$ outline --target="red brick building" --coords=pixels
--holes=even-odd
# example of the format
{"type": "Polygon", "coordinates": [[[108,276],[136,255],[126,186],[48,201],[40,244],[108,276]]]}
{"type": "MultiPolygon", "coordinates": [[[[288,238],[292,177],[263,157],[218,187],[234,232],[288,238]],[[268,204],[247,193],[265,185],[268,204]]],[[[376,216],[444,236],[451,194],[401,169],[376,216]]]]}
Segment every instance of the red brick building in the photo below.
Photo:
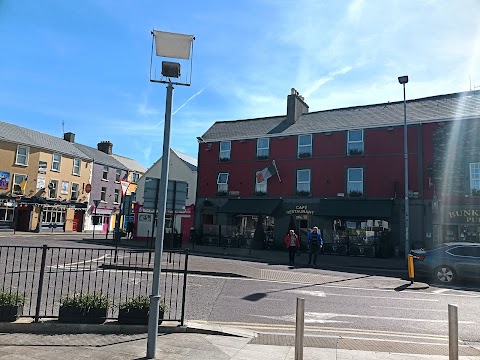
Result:
{"type": "MultiPolygon", "coordinates": [[[[404,191],[403,102],[388,103],[312,112],[297,91],[293,89],[287,100],[287,115],[253,119],[215,122],[199,139],[197,203],[194,227],[204,243],[226,246],[250,246],[258,220],[262,222],[268,238],[272,238],[279,247],[290,226],[294,226],[304,243],[308,229],[317,226],[322,230],[325,242],[325,251],[331,253],[372,256],[391,256],[396,248],[401,254],[404,249],[404,191]],[[256,174],[269,167],[274,175],[260,183],[256,174]]],[[[447,165],[446,154],[462,154],[476,147],[475,141],[456,143],[456,148],[446,148],[442,143],[459,134],[455,133],[456,124],[476,123],[480,118],[480,90],[412,100],[407,101],[409,168],[410,241],[415,248],[447,240],[445,233],[453,231],[441,210],[444,203],[453,208],[462,207],[466,200],[480,211],[480,203],[472,194],[478,183],[468,180],[479,172],[478,189],[480,189],[480,169],[471,164],[480,163],[480,151],[467,159],[458,157],[454,167],[447,165]],[[461,168],[464,175],[469,175],[455,189],[455,193],[445,188],[445,180],[454,168],[461,168]]],[[[468,133],[474,126],[462,126],[462,131],[468,133]]]]}

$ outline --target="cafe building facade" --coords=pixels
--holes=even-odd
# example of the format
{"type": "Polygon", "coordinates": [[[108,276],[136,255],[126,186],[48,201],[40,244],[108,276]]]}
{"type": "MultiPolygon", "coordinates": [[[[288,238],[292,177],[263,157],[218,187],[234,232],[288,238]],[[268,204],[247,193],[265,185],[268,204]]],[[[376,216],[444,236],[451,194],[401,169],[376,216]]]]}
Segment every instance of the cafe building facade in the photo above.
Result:
{"type": "MultiPolygon", "coordinates": [[[[194,226],[198,242],[215,246],[251,246],[255,231],[261,221],[268,242],[279,248],[284,247],[283,238],[292,226],[299,235],[304,249],[307,232],[315,225],[321,229],[325,244],[324,253],[364,256],[403,256],[405,251],[404,192],[403,101],[311,112],[303,97],[293,88],[287,99],[287,114],[282,116],[216,122],[199,138],[197,196],[194,226]]],[[[409,162],[409,234],[411,248],[426,247],[449,240],[453,231],[456,239],[473,239],[475,217],[453,216],[452,211],[475,214],[480,186],[480,152],[473,134],[464,136],[480,118],[480,90],[411,100],[407,101],[408,150],[409,162]],[[475,208],[460,208],[466,203],[475,208]],[[468,159],[461,154],[472,154],[468,159]]]]}

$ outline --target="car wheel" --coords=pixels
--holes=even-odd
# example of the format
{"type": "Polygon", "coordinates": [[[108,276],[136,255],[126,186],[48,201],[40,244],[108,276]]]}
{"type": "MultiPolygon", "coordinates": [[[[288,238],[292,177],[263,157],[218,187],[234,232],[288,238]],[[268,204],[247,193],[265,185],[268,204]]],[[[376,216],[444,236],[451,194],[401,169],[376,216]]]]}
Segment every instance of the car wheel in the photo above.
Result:
{"type": "Polygon", "coordinates": [[[434,271],[433,276],[435,281],[439,283],[446,284],[452,284],[456,279],[456,275],[454,270],[449,266],[446,265],[442,265],[437,267],[434,271]]]}

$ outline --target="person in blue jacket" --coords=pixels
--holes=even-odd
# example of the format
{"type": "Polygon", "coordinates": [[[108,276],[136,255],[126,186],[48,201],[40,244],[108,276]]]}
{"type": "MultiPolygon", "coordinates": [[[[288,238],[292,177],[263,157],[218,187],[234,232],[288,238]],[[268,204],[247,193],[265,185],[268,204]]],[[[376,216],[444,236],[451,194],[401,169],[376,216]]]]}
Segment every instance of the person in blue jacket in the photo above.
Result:
{"type": "Polygon", "coordinates": [[[318,227],[315,226],[309,234],[308,233],[307,240],[307,244],[309,251],[309,255],[308,266],[312,265],[311,264],[312,256],[313,254],[313,265],[316,266],[318,252],[322,248],[323,244],[323,239],[320,232],[319,231],[318,227]]]}

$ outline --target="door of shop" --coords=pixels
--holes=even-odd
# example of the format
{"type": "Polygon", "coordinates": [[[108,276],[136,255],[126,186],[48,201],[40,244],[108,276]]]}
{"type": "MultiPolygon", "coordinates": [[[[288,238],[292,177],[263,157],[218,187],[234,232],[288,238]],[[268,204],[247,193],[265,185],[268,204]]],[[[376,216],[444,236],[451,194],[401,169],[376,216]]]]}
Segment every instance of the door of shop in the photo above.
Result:
{"type": "Polygon", "coordinates": [[[81,211],[75,211],[72,227],[72,231],[78,232],[82,232],[83,226],[83,217],[84,213],[81,211]]]}
{"type": "Polygon", "coordinates": [[[15,224],[16,230],[21,231],[29,231],[30,215],[30,207],[18,207],[17,210],[16,219],[15,224]]]}

